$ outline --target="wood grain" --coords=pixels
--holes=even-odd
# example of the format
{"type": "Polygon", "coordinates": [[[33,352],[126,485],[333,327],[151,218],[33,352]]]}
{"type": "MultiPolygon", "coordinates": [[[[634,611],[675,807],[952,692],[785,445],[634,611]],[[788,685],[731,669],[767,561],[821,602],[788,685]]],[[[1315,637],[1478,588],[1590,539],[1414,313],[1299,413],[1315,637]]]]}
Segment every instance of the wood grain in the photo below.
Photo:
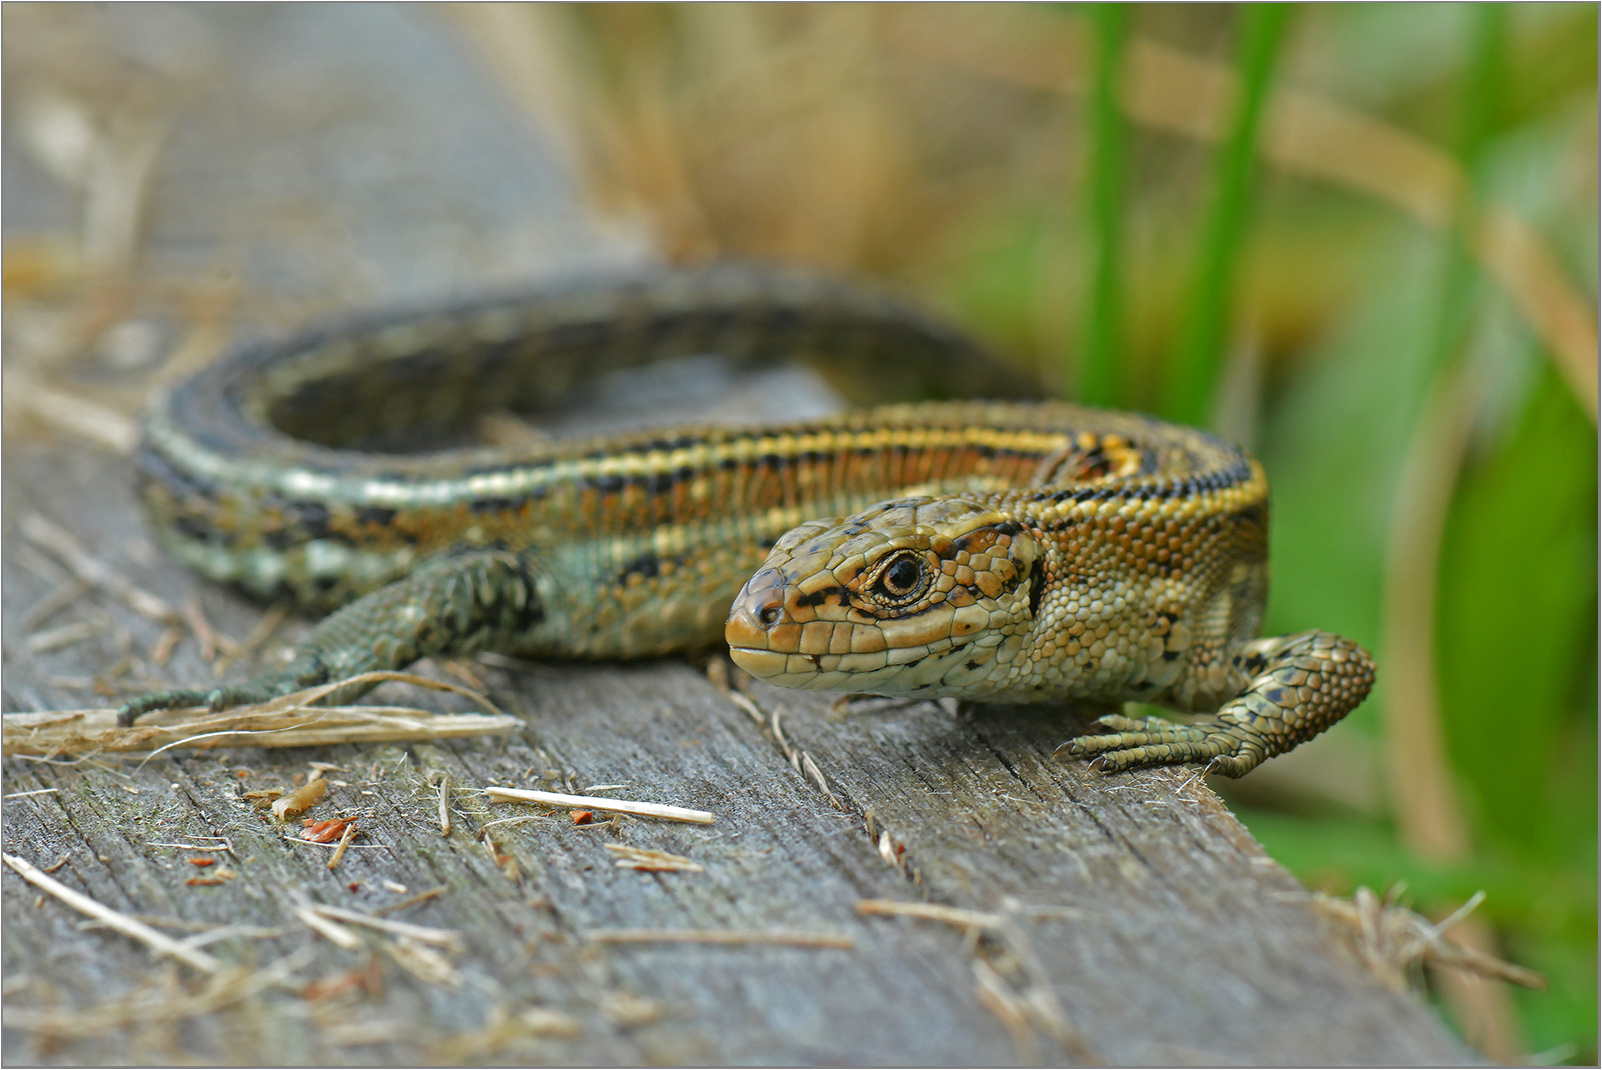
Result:
{"type": "MultiPolygon", "coordinates": [[[[582,1063],[1460,1063],[1472,1058],[1419,999],[1387,989],[1206,787],[1180,770],[1102,777],[1050,757],[1076,723],[1064,710],[952,711],[932,703],[832,708],[830,697],[714,685],[704,663],[470,666],[520,728],[505,737],[309,748],[169,751],[148,762],[108,754],[64,765],[11,756],[4,764],[6,850],[101,904],[198,948],[222,965],[204,976],[82,916],[5,868],[0,877],[6,1063],[175,1062],[332,1064],[503,1061],[582,1063]],[[632,799],[713,812],[704,826],[496,804],[477,792],[489,784],[632,799]],[[358,833],[332,870],[333,844],[305,843],[255,805],[319,772],[331,788],[306,818],[356,817],[358,833]],[[304,924],[317,904],[457,934],[433,943],[336,919],[357,947],[342,949],[304,924]],[[701,872],[621,869],[611,843],[688,858],[701,872]],[[858,911],[861,900],[927,903],[969,912],[919,918],[858,911]],[[718,941],[589,939],[617,930],[707,931],[718,941]]],[[[78,42],[14,68],[28,86],[67,84],[102,40],[176,42],[198,83],[166,102],[174,126],[151,177],[150,216],[127,284],[78,294],[82,362],[55,366],[8,335],[7,361],[26,355],[57,391],[130,401],[173,368],[134,373],[96,365],[88,344],[112,320],[176,322],[174,366],[201,359],[220,339],[328,311],[458,295],[629,254],[586,223],[551,148],[532,138],[424,7],[141,8],[137,35],[115,7],[6,12],[8,30],[55,18],[52,34],[11,40],[78,42]]],[[[198,684],[214,678],[189,634],[156,666],[173,633],[102,590],[72,596],[70,576],[17,532],[24,514],[41,513],[128,581],[176,607],[194,600],[213,629],[238,641],[256,629],[264,609],[199,581],[159,554],[144,532],[117,436],[34,435],[8,418],[0,535],[4,711],[80,709],[119,700],[92,690],[97,678],[128,688],[198,684]],[[77,623],[52,649],[29,649],[30,633],[77,623]]],[[[76,240],[74,200],[7,144],[7,224],[76,240]]],[[[388,684],[374,699],[467,712],[466,701],[388,684]]],[[[237,679],[306,627],[293,619],[228,677],[237,679]]],[[[737,399],[791,404],[805,391],[768,387],[737,399]]]]}

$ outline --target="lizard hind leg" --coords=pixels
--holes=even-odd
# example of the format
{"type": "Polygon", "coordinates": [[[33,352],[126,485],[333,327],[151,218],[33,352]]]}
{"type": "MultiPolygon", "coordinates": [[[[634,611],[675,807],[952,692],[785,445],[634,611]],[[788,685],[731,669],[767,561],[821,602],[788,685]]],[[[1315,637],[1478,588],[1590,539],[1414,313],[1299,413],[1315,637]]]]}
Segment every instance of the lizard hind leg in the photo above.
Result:
{"type": "MultiPolygon", "coordinates": [[[[362,597],[320,622],[302,642],[288,666],[259,674],[240,684],[209,690],[178,690],[153,693],[126,703],[119,712],[119,723],[128,726],[139,716],[156,709],[205,704],[215,711],[253,703],[371,671],[400,669],[423,657],[466,655],[486,650],[515,648],[544,618],[531,563],[522,555],[502,550],[473,550],[439,557],[399,580],[362,597]]],[[[348,703],[373,685],[358,685],[336,690],[322,700],[324,704],[348,703]]]]}
{"type": "Polygon", "coordinates": [[[1245,645],[1235,662],[1253,674],[1245,687],[1211,716],[1188,726],[1153,718],[1134,720],[1113,714],[1095,722],[1101,733],[1074,738],[1058,749],[1069,756],[1093,759],[1096,767],[1108,773],[1149,765],[1206,763],[1206,771],[1239,778],[1265,759],[1283,753],[1323,732],[1366,698],[1374,679],[1374,664],[1366,651],[1351,641],[1328,632],[1312,631],[1288,636],[1256,640],[1245,645]]]}

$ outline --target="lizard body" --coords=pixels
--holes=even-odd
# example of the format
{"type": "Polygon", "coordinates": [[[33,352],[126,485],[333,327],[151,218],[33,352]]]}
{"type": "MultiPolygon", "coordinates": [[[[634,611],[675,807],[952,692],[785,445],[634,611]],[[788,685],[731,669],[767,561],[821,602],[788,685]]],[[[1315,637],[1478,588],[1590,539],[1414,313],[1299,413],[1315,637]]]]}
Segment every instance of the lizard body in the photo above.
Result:
{"type": "Polygon", "coordinates": [[[1267,485],[1260,464],[1212,435],[1137,415],[1048,402],[931,402],[885,406],[770,427],[680,428],[498,448],[455,448],[403,454],[367,448],[451,430],[488,410],[551,408],[571,384],[616,367],[711,351],[743,364],[806,355],[838,373],[909,391],[1024,396],[1028,387],[962,337],[872,293],[788,273],[728,267],[650,276],[350,325],[236,353],[178,387],[148,414],[138,462],[143,498],[163,546],[209,578],[332,614],[311,633],[290,665],[230,688],[160,692],[124,706],[125,723],[149,709],[188,704],[233,705],[431,656],[493,650],[530,657],[632,658],[696,648],[726,637],[737,664],[785,686],[1010,702],[1068,700],[1099,704],[1138,700],[1211,717],[1193,725],[1112,717],[1065,748],[1111,768],[1198,760],[1233,776],[1323,730],[1362,700],[1373,678],[1366,652],[1325,632],[1255,639],[1266,595],[1267,485]]]}

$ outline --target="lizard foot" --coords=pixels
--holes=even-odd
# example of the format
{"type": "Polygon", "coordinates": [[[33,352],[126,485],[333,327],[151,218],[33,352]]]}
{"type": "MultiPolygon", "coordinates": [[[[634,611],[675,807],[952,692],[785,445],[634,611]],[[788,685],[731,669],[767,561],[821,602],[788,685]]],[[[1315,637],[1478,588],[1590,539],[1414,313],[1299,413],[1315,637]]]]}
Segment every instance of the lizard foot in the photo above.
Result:
{"type": "MultiPolygon", "coordinates": [[[[142,714],[159,709],[203,704],[215,711],[262,702],[299,690],[353,677],[374,670],[401,669],[424,656],[472,654],[485,649],[513,649],[544,618],[527,560],[500,550],[482,550],[444,556],[422,565],[409,576],[363,596],[320,622],[301,644],[289,666],[266,672],[237,685],[207,690],[194,689],[157,692],[129,702],[119,710],[118,722],[126,727],[142,714]]],[[[338,688],[320,699],[321,705],[335,705],[355,699],[374,685],[365,683],[338,688]]]]}
{"type": "Polygon", "coordinates": [[[1205,763],[1205,771],[1239,778],[1267,758],[1283,753],[1326,730],[1364,699],[1374,680],[1374,666],[1367,652],[1351,641],[1329,633],[1314,631],[1244,643],[1236,658],[1237,667],[1253,674],[1246,686],[1214,715],[1191,725],[1177,725],[1158,718],[1131,719],[1115,714],[1094,722],[1103,732],[1074,739],[1057,749],[1074,757],[1090,757],[1097,768],[1111,773],[1148,765],[1205,763]]]}
{"type": "Polygon", "coordinates": [[[1214,718],[1192,725],[1180,725],[1154,717],[1135,719],[1109,714],[1092,723],[1104,732],[1074,738],[1057,748],[1056,754],[1077,758],[1093,758],[1092,767],[1104,773],[1116,773],[1139,767],[1204,762],[1208,773],[1217,772],[1233,777],[1242,776],[1266,757],[1260,740],[1245,726],[1214,718]]]}
{"type": "Polygon", "coordinates": [[[150,712],[166,709],[193,706],[210,706],[218,690],[175,689],[145,694],[122,705],[118,710],[117,721],[118,725],[125,728],[131,726],[138,717],[150,712]]]}
{"type": "Polygon", "coordinates": [[[149,693],[126,703],[119,708],[117,720],[120,727],[129,727],[142,715],[159,710],[203,705],[211,712],[215,713],[235,707],[263,702],[294,689],[294,682],[280,683],[276,674],[265,682],[249,681],[241,685],[220,687],[212,689],[178,689],[149,693]]]}

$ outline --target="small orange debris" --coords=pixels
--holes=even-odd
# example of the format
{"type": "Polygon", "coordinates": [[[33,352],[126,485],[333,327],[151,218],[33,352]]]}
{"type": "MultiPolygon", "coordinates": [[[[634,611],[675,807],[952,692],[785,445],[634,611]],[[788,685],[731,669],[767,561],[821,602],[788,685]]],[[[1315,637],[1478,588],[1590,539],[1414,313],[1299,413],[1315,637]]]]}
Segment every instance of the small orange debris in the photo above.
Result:
{"type": "Polygon", "coordinates": [[[594,812],[589,810],[577,810],[572,812],[572,820],[575,825],[582,825],[591,823],[594,819],[594,812]]]}
{"type": "Polygon", "coordinates": [[[331,975],[311,981],[301,990],[301,999],[310,1001],[323,999],[343,994],[364,986],[364,976],[354,969],[340,973],[331,975]]]}
{"type": "Polygon", "coordinates": [[[337,841],[343,833],[346,826],[350,824],[353,819],[333,819],[318,821],[308,818],[303,820],[303,832],[300,837],[308,842],[329,843],[337,841]]]}
{"type": "Polygon", "coordinates": [[[190,864],[199,867],[206,867],[214,864],[214,859],[209,857],[191,857],[187,859],[190,864]]]}

